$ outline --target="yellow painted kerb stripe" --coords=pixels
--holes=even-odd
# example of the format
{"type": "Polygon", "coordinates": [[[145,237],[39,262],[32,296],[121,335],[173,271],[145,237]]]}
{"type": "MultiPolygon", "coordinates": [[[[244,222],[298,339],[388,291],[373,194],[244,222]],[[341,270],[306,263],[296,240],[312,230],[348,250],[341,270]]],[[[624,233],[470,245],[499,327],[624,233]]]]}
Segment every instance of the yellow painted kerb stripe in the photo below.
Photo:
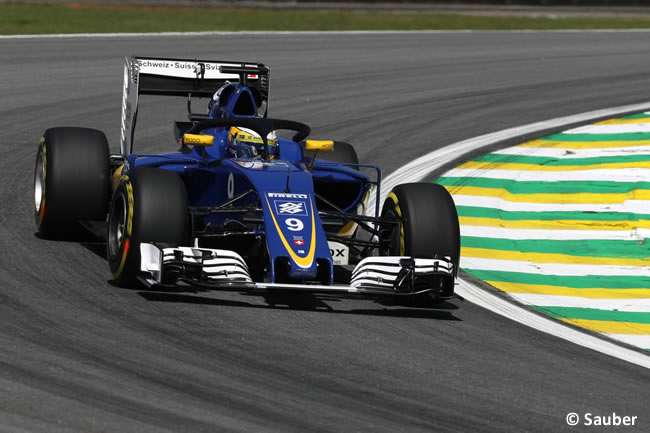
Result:
{"type": "Polygon", "coordinates": [[[638,189],[625,193],[573,193],[559,194],[547,193],[515,194],[501,188],[491,188],[464,186],[444,186],[453,195],[464,195],[486,197],[497,197],[512,202],[539,203],[566,204],[615,204],[622,203],[628,200],[650,200],[650,190],[642,189],[638,189]]]}
{"type": "Polygon", "coordinates": [[[645,324],[629,322],[605,321],[581,319],[573,319],[563,318],[562,321],[597,332],[615,334],[644,335],[650,335],[650,324],[645,324]]]}
{"type": "Polygon", "coordinates": [[[598,122],[593,125],[607,125],[630,124],[645,124],[650,123],[650,116],[642,118],[622,119],[612,119],[598,122]]]}
{"type": "Polygon", "coordinates": [[[498,289],[508,293],[531,294],[535,294],[555,296],[569,296],[581,298],[596,299],[650,299],[650,289],[642,288],[617,289],[595,288],[573,288],[560,286],[514,283],[488,280],[485,282],[498,289]]]}

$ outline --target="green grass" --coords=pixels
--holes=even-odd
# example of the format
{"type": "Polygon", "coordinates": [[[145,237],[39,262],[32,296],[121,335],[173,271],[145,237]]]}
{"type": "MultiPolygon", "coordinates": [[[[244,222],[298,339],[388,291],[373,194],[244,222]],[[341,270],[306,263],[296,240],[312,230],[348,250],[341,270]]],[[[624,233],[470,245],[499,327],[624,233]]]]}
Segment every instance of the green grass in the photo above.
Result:
{"type": "Polygon", "coordinates": [[[280,30],[459,30],[467,29],[484,30],[614,29],[650,28],[650,18],[558,18],[455,15],[412,13],[275,10],[188,8],[162,8],[76,7],[48,5],[2,4],[0,8],[0,34],[96,33],[111,32],[207,31],[280,30]]]}

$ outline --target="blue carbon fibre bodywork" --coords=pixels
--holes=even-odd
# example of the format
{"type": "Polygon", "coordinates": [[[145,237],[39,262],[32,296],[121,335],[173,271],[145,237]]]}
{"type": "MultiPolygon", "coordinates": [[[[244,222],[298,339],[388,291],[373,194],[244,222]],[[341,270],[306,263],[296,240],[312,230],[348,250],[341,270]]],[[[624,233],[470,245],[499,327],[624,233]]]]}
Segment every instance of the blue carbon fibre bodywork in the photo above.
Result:
{"type": "MultiPolygon", "coordinates": [[[[261,222],[252,232],[263,237],[268,255],[266,267],[266,277],[271,283],[279,280],[277,265],[282,260],[289,265],[285,277],[295,281],[309,281],[318,279],[324,283],[333,284],[333,263],[325,230],[318,212],[317,199],[314,189],[315,182],[336,186],[345,186],[354,192],[344,210],[355,209],[364,197],[365,187],[370,180],[366,174],[340,164],[317,162],[309,169],[309,159],[303,157],[302,149],[297,142],[284,138],[279,138],[279,156],[272,160],[231,158],[227,152],[228,132],[226,128],[215,128],[208,131],[214,138],[214,145],[207,147],[195,147],[188,150],[156,155],[131,154],[127,158],[123,175],[133,168],[145,166],[156,167],[177,173],[184,182],[191,208],[217,207],[251,190],[255,192],[237,202],[238,207],[256,207],[261,209],[261,222]],[[327,277],[318,271],[318,267],[326,264],[328,268],[327,277]]],[[[206,235],[216,232],[228,224],[245,224],[244,214],[235,209],[231,212],[202,215],[194,223],[195,228],[199,225],[204,228],[206,235]]]]}

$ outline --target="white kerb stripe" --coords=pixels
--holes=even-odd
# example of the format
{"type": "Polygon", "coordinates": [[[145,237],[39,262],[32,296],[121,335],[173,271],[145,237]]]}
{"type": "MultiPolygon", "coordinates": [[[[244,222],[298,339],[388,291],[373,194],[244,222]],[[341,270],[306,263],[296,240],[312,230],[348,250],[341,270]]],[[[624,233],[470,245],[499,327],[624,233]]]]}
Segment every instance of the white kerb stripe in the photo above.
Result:
{"type": "Polygon", "coordinates": [[[635,312],[650,313],[650,298],[630,299],[595,299],[579,297],[565,296],[557,296],[521,293],[512,293],[507,293],[513,298],[525,304],[546,307],[590,308],[603,310],[627,312],[635,312]]]}
{"type": "Polygon", "coordinates": [[[568,264],[560,263],[535,263],[527,261],[507,260],[490,259],[462,256],[460,262],[461,269],[465,269],[489,271],[505,271],[534,274],[562,276],[619,276],[650,277],[650,266],[623,266],[601,265],[568,264]]]}
{"type": "Polygon", "coordinates": [[[619,204],[573,204],[551,203],[536,203],[513,201],[506,200],[499,197],[493,197],[476,195],[471,195],[453,194],[453,199],[456,206],[478,207],[485,208],[493,208],[499,210],[514,212],[592,212],[606,212],[629,213],[637,214],[641,215],[650,214],[650,201],[644,200],[627,200],[619,204]]]}
{"type": "Polygon", "coordinates": [[[604,180],[612,182],[641,182],[650,180],[650,169],[640,168],[620,168],[616,169],[598,169],[557,171],[515,170],[483,169],[453,169],[445,173],[443,177],[473,177],[497,179],[503,179],[523,181],[540,181],[545,182],[568,181],[599,181],[604,180]]]}
{"type": "Polygon", "coordinates": [[[501,227],[481,226],[461,225],[461,236],[518,240],[610,240],[633,241],[640,241],[650,237],[650,229],[622,230],[556,230],[507,228],[501,227]]]}
{"type": "Polygon", "coordinates": [[[650,335],[645,335],[623,334],[604,334],[613,339],[619,340],[627,344],[633,345],[642,348],[646,349],[650,349],[650,335]]]}
{"type": "Polygon", "coordinates": [[[589,125],[571,129],[563,132],[566,134],[611,134],[634,133],[646,133],[650,132],[650,123],[637,123],[635,124],[619,124],[589,125]]]}
{"type": "Polygon", "coordinates": [[[550,158],[567,160],[585,158],[614,157],[636,155],[650,155],[650,144],[646,146],[640,146],[621,148],[576,149],[569,149],[550,147],[529,147],[517,146],[492,152],[494,154],[504,155],[546,157],[550,158]]]}

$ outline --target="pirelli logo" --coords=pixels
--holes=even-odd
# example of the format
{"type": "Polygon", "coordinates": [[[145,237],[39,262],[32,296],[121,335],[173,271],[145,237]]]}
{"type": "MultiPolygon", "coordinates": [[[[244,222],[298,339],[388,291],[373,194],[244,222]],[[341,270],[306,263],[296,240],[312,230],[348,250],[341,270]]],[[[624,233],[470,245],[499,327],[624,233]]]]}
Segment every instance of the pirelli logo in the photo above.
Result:
{"type": "Polygon", "coordinates": [[[269,198],[279,198],[298,199],[307,199],[309,195],[305,194],[284,193],[269,193],[267,194],[269,198]]]}

